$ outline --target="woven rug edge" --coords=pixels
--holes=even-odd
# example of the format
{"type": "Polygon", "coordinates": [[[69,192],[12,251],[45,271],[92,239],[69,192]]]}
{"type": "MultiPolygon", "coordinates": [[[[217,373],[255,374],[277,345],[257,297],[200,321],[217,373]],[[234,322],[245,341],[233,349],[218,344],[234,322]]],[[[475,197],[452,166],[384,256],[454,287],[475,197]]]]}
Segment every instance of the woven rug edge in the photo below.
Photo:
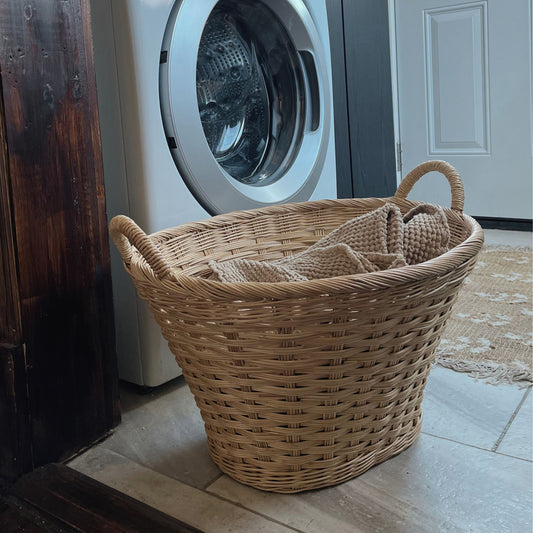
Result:
{"type": "Polygon", "coordinates": [[[491,361],[481,362],[460,360],[455,357],[451,358],[444,355],[436,355],[434,363],[439,366],[470,375],[472,378],[481,380],[494,385],[502,383],[511,384],[517,384],[522,388],[527,388],[532,386],[533,382],[533,375],[528,368],[519,363],[507,364],[496,363],[491,361]]]}

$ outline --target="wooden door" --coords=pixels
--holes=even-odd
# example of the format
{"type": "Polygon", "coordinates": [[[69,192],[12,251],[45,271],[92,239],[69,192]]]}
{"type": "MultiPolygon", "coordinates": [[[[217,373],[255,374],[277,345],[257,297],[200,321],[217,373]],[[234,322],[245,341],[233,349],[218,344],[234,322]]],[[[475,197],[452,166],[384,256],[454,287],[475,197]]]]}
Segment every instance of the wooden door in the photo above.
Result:
{"type": "Polygon", "coordinates": [[[0,452],[10,449],[11,457],[8,465],[0,463],[0,475],[13,477],[32,467],[65,458],[101,437],[119,421],[118,394],[106,213],[88,0],[61,2],[54,0],[5,0],[0,11],[0,60],[3,108],[0,114],[2,151],[0,189],[1,258],[0,287],[0,376],[3,388],[0,397],[0,452]]]}
{"type": "MultiPolygon", "coordinates": [[[[396,0],[395,5],[400,137],[404,174],[419,163],[428,159],[445,159],[459,170],[465,185],[465,211],[477,217],[523,219],[532,219],[532,175],[531,0],[483,0],[474,2],[461,0],[396,0]]],[[[425,179],[418,184],[412,194],[413,198],[449,205],[449,190],[445,181],[425,179]]]]}

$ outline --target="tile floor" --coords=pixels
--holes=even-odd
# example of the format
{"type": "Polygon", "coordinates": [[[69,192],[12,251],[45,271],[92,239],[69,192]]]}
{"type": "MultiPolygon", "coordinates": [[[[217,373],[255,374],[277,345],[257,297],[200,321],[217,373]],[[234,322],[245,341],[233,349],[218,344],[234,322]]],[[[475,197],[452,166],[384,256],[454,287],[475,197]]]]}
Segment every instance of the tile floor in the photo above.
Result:
{"type": "MultiPolygon", "coordinates": [[[[444,531],[528,533],[532,531],[533,397],[531,390],[511,385],[491,385],[441,367],[433,367],[423,401],[424,418],[421,435],[413,445],[401,454],[371,469],[359,477],[334,487],[293,495],[282,495],[262,492],[240,484],[220,472],[209,458],[202,421],[191,394],[182,378],[146,395],[139,395],[124,385],[122,389],[123,422],[110,437],[71,461],[70,466],[156,508],[207,532],[352,532],[437,532],[444,531]]],[[[486,235],[488,244],[531,246],[531,233],[488,231],[486,235]]]]}

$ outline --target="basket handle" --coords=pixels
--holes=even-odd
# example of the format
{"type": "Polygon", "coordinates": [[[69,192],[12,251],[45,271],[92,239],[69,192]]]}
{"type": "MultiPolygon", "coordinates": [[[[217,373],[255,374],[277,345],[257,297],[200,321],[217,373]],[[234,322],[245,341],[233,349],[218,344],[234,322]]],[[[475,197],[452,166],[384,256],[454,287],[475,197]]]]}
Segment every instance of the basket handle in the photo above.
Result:
{"type": "Polygon", "coordinates": [[[451,187],[451,208],[456,211],[463,212],[464,204],[464,190],[462,181],[459,174],[455,168],[447,162],[435,160],[422,163],[408,173],[399,185],[394,197],[405,199],[417,181],[425,174],[432,171],[437,171],[443,174],[447,179],[451,187]]]}
{"type": "Polygon", "coordinates": [[[125,264],[130,265],[133,254],[133,246],[137,249],[153,270],[157,276],[161,279],[165,278],[171,272],[171,268],[149,236],[129,217],[122,215],[117,215],[111,221],[109,227],[110,234],[116,246],[122,257],[125,264]]]}

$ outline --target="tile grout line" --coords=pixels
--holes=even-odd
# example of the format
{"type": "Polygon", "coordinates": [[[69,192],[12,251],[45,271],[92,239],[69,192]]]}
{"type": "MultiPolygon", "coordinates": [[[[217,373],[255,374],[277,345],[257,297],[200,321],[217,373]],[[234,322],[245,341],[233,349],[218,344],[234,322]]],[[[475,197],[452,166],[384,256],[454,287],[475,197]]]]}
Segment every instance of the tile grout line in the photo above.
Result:
{"type": "Polygon", "coordinates": [[[429,432],[421,431],[421,434],[427,435],[434,438],[441,439],[446,441],[451,442],[471,448],[481,451],[489,453],[498,453],[499,455],[522,461],[529,463],[532,461],[523,458],[501,453],[500,452],[496,452],[491,449],[485,448],[471,444],[466,443],[446,437],[441,436],[430,433],[429,432]]]}
{"type": "Polygon", "coordinates": [[[295,528],[271,517],[255,510],[251,509],[240,503],[232,500],[226,497],[218,495],[219,494],[209,491],[207,487],[204,492],[221,500],[241,508],[258,516],[260,516],[271,522],[275,523],[293,531],[297,533],[305,533],[304,531],[295,528]]]}
{"type": "Polygon", "coordinates": [[[212,486],[215,483],[222,477],[224,476],[224,473],[221,471],[219,471],[214,479],[211,480],[200,489],[200,490],[205,491],[207,492],[208,488],[212,486]]]}
{"type": "Polygon", "coordinates": [[[499,446],[505,437],[509,429],[517,415],[519,411],[525,402],[531,391],[531,388],[528,388],[522,398],[517,407],[511,416],[507,424],[491,450],[492,452],[496,452],[499,446]]]}
{"type": "Polygon", "coordinates": [[[526,459],[522,457],[519,457],[511,455],[510,454],[497,451],[492,452],[491,450],[491,453],[494,453],[500,456],[521,460],[531,464],[533,461],[532,459],[526,459]]]}

